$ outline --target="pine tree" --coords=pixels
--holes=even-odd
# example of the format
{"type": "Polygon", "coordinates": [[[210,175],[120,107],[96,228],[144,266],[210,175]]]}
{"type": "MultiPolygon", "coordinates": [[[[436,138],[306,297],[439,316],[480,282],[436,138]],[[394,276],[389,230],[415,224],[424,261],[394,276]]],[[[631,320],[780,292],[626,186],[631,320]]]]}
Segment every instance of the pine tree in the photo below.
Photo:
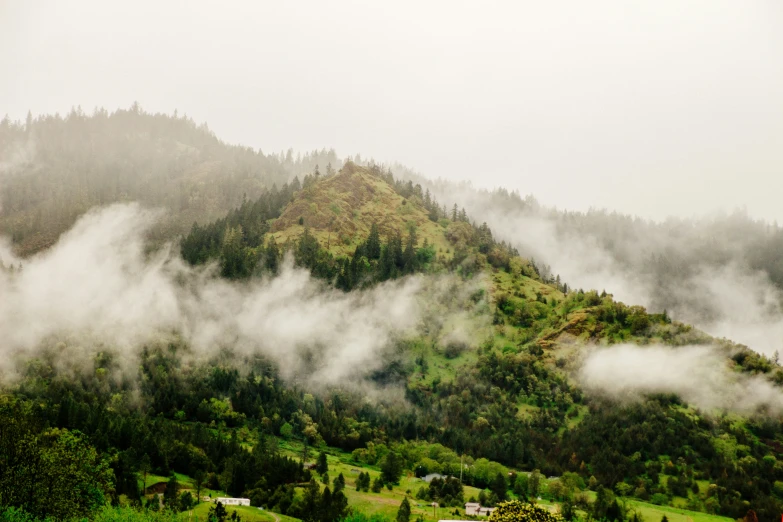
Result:
{"type": "Polygon", "coordinates": [[[403,254],[403,263],[404,267],[403,269],[404,273],[413,273],[417,268],[416,245],[417,241],[415,228],[411,227],[403,254]]]}
{"type": "Polygon", "coordinates": [[[407,497],[407,495],[403,500],[398,510],[396,517],[397,522],[409,522],[411,514],[411,507],[407,497]]]}
{"type": "Polygon", "coordinates": [[[365,251],[367,258],[371,260],[379,259],[381,254],[381,244],[378,227],[376,223],[372,223],[371,230],[369,236],[366,242],[365,251]]]}
{"type": "Polygon", "coordinates": [[[273,235],[270,237],[267,243],[265,263],[266,269],[273,274],[277,273],[279,266],[279,262],[280,254],[279,249],[273,235]]]}
{"type": "Polygon", "coordinates": [[[151,472],[151,464],[149,455],[144,454],[141,459],[139,465],[139,469],[143,474],[143,488],[142,495],[146,495],[147,483],[147,475],[150,470],[151,472]]]}
{"type": "Polygon", "coordinates": [[[381,463],[381,479],[383,483],[398,484],[403,470],[403,461],[401,456],[394,451],[387,453],[387,454],[381,463]]]}
{"type": "Polygon", "coordinates": [[[497,496],[498,500],[502,501],[506,500],[507,496],[507,483],[505,478],[502,473],[498,472],[492,482],[490,486],[491,491],[497,496]]]}
{"type": "Polygon", "coordinates": [[[341,473],[334,479],[333,486],[334,493],[336,493],[343,490],[345,486],[345,479],[342,473],[341,473]]]}
{"type": "Polygon", "coordinates": [[[177,504],[179,485],[177,481],[176,476],[172,474],[169,479],[166,485],[166,489],[164,493],[164,502],[166,506],[168,506],[176,511],[177,510],[177,504]]]}
{"type": "Polygon", "coordinates": [[[305,516],[302,520],[309,521],[314,521],[319,520],[318,514],[319,514],[322,499],[319,488],[315,480],[311,478],[311,479],[307,486],[305,487],[302,504],[302,512],[305,516]]]}
{"type": "Polygon", "coordinates": [[[322,475],[328,472],[328,465],[327,456],[324,452],[320,452],[317,460],[316,467],[316,472],[322,475]]]}
{"type": "Polygon", "coordinates": [[[356,487],[357,491],[368,491],[370,487],[370,477],[369,473],[361,472],[358,477],[356,483],[356,487]]]}
{"type": "Polygon", "coordinates": [[[208,520],[211,522],[225,522],[228,515],[227,511],[221,502],[218,501],[215,506],[210,507],[208,514],[208,520]]]}

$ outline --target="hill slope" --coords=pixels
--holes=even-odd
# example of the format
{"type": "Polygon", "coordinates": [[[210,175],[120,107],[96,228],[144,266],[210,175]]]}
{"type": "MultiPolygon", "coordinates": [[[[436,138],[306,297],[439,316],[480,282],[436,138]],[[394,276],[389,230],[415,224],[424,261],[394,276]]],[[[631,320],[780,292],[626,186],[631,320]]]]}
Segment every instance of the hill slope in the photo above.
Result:
{"type": "MultiPolygon", "coordinates": [[[[414,329],[391,337],[366,368],[355,366],[340,385],[320,386],[307,379],[284,378],[287,362],[305,360],[303,367],[317,373],[330,346],[355,341],[318,328],[315,336],[282,337],[270,351],[231,340],[200,354],[185,339],[168,335],[121,352],[114,346],[56,335],[19,364],[19,378],[0,401],[0,419],[17,430],[0,447],[10,455],[32,441],[44,456],[47,438],[26,437],[56,427],[85,433],[82,441],[104,458],[114,484],[104,492],[114,500],[139,500],[138,475],[147,469],[164,478],[173,472],[203,477],[209,489],[247,498],[287,514],[303,515],[326,488],[309,481],[317,476],[301,466],[314,447],[340,455],[340,469],[367,468],[393,492],[346,496],[359,507],[373,498],[400,499],[418,474],[462,475],[463,487],[448,482],[409,494],[455,506],[478,491],[488,504],[507,496],[538,496],[542,491],[536,470],[560,477],[545,495],[600,519],[619,509],[613,494],[738,518],[755,508],[762,520],[776,519],[783,504],[783,424],[774,411],[733,412],[700,410],[670,392],[608,397],[587,394],[574,374],[586,349],[594,345],[703,344],[723,357],[724,369],[739,378],[749,374],[773,396],[783,378],[783,371],[775,362],[638,307],[617,302],[609,295],[576,289],[545,273],[454,207],[450,213],[420,187],[398,181],[378,167],[347,166],[332,176],[308,175],[301,187],[296,182],[245,200],[225,218],[194,228],[181,244],[184,258],[193,265],[217,260],[228,283],[196,269],[199,280],[186,282],[218,290],[206,294],[230,309],[247,295],[287,276],[281,265],[285,252],[322,281],[299,287],[316,298],[306,310],[315,315],[333,302],[351,303],[337,309],[344,325],[365,322],[364,301],[380,301],[415,277],[422,308],[414,329]],[[60,359],[74,343],[89,361],[76,371],[60,359]],[[290,448],[280,452],[280,439],[290,448]]],[[[242,316],[243,325],[264,331],[264,308],[242,316]]],[[[297,318],[297,299],[272,300],[274,306],[297,318]]],[[[23,199],[6,217],[42,207],[23,199]]],[[[10,484],[16,479],[0,465],[0,484],[10,484]]],[[[335,314],[323,314],[314,323],[328,323],[335,314]]],[[[295,331],[305,326],[293,321],[282,326],[295,331]]],[[[35,230],[47,230],[49,220],[42,220],[35,230]]],[[[19,184],[14,194],[36,184],[19,184]]]]}
{"type": "Polygon", "coordinates": [[[338,256],[353,254],[356,247],[368,237],[372,224],[376,224],[383,239],[387,239],[397,233],[405,234],[411,227],[415,228],[420,242],[426,240],[438,250],[445,251],[450,248],[443,226],[430,220],[427,211],[415,197],[406,198],[399,194],[383,179],[369,169],[349,162],[336,175],[316,180],[298,192],[279,218],[273,221],[271,231],[279,244],[297,239],[303,233],[305,225],[324,247],[338,256]]]}

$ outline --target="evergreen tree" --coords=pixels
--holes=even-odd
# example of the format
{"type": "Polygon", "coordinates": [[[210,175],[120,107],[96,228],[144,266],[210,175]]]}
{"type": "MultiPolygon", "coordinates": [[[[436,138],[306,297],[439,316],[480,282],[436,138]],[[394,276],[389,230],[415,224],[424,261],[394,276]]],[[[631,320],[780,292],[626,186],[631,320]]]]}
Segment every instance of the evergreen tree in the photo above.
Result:
{"type": "Polygon", "coordinates": [[[147,474],[151,471],[151,467],[150,458],[148,454],[144,454],[141,459],[139,465],[139,470],[143,475],[143,486],[142,495],[146,495],[147,483],[147,474]]]}
{"type": "Polygon", "coordinates": [[[322,450],[318,456],[315,469],[317,473],[322,475],[328,472],[328,463],[327,456],[322,450]]]}
{"type": "Polygon", "coordinates": [[[417,240],[415,228],[411,227],[404,252],[403,253],[403,273],[413,273],[417,268],[416,244],[417,240]]]}
{"type": "Polygon", "coordinates": [[[397,522],[409,522],[411,514],[411,507],[407,497],[407,495],[403,500],[398,510],[396,517],[397,522]]]}
{"type": "Polygon", "coordinates": [[[277,273],[279,266],[280,253],[279,248],[273,236],[270,235],[265,252],[265,267],[270,273],[275,274],[277,273]]]}
{"type": "Polygon", "coordinates": [[[173,473],[167,482],[166,487],[164,494],[164,504],[172,509],[178,510],[177,504],[178,498],[179,485],[177,481],[176,477],[173,473]]]}
{"type": "Polygon", "coordinates": [[[374,493],[380,493],[383,487],[383,481],[380,477],[376,477],[372,484],[372,488],[371,488],[374,493]]]}
{"type": "Polygon", "coordinates": [[[403,470],[403,459],[399,454],[391,450],[384,458],[381,463],[381,479],[383,483],[394,484],[398,484],[403,470]]]}
{"type": "Polygon", "coordinates": [[[307,486],[305,488],[302,503],[302,521],[315,522],[319,520],[320,510],[322,499],[318,486],[314,479],[311,479],[307,486]]]}
{"type": "Polygon", "coordinates": [[[361,472],[358,477],[356,483],[356,487],[357,491],[365,491],[365,492],[369,491],[370,487],[371,478],[368,472],[361,472]]]}
{"type": "Polygon", "coordinates": [[[178,502],[179,510],[183,511],[187,511],[191,509],[196,503],[190,491],[185,491],[179,496],[178,502]]]}
{"type": "Polygon", "coordinates": [[[540,489],[540,485],[542,478],[540,471],[536,469],[529,475],[528,480],[528,492],[531,499],[535,499],[538,497],[540,489]]]}
{"type": "Polygon", "coordinates": [[[201,502],[201,497],[200,493],[203,486],[206,478],[205,473],[202,469],[197,469],[193,475],[195,485],[197,490],[196,495],[195,503],[197,504],[201,502]]]}
{"type": "Polygon", "coordinates": [[[365,244],[365,254],[369,260],[374,260],[379,259],[381,255],[381,242],[378,228],[376,223],[372,223],[371,230],[369,236],[365,244]]]}
{"type": "Polygon", "coordinates": [[[334,493],[336,493],[342,491],[345,487],[345,479],[342,473],[340,473],[334,480],[333,487],[334,493]]]}
{"type": "Polygon", "coordinates": [[[228,516],[228,513],[222,503],[218,501],[215,505],[210,507],[208,513],[208,518],[209,522],[225,522],[228,516]]]}
{"type": "Polygon", "coordinates": [[[502,473],[498,472],[494,478],[490,486],[491,491],[496,495],[499,501],[504,501],[507,497],[507,483],[505,478],[502,473]]]}

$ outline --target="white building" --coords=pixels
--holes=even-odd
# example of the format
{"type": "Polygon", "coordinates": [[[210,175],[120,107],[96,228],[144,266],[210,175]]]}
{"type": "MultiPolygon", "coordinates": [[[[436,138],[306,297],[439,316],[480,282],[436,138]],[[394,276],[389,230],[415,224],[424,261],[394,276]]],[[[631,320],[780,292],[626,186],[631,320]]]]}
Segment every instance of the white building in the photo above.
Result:
{"type": "Polygon", "coordinates": [[[489,517],[495,508],[483,507],[478,503],[472,502],[465,504],[465,511],[466,515],[483,516],[489,517]]]}
{"type": "Polygon", "coordinates": [[[250,506],[250,499],[244,498],[238,498],[218,497],[215,502],[219,502],[225,506],[250,506]]]}

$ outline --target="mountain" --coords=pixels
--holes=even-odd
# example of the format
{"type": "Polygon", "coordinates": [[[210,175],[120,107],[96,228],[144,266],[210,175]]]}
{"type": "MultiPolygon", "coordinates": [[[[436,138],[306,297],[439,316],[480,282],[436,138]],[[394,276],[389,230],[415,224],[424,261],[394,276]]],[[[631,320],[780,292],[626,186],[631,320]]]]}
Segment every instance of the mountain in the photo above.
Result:
{"type": "Polygon", "coordinates": [[[272,235],[279,244],[300,238],[305,226],[309,227],[311,234],[334,255],[352,255],[357,245],[365,240],[369,234],[372,224],[376,224],[382,237],[388,237],[395,233],[408,231],[411,227],[415,228],[420,241],[426,240],[437,249],[444,252],[450,248],[442,226],[430,220],[420,197],[404,197],[380,176],[350,162],[336,174],[322,180],[315,179],[295,195],[293,200],[271,226],[272,235]]]}
{"type": "Polygon", "coordinates": [[[27,122],[12,122],[7,117],[0,121],[0,233],[11,238],[19,255],[29,255],[48,247],[84,213],[92,207],[123,201],[135,201],[167,211],[152,234],[161,241],[172,239],[187,231],[194,222],[205,223],[223,216],[247,198],[255,199],[266,189],[283,184],[306,172],[319,162],[338,161],[333,151],[320,151],[296,157],[291,153],[276,155],[222,142],[204,125],[198,125],[186,116],[147,113],[135,103],[130,109],[111,112],[98,108],[89,116],[77,107],[66,115],[28,116],[27,122]]]}
{"type": "MultiPolygon", "coordinates": [[[[69,501],[26,496],[69,468],[69,451],[81,451],[87,464],[79,480],[103,500],[79,504],[69,516],[91,516],[102,502],[144,504],[147,473],[164,481],[174,472],[189,486],[246,498],[284,514],[311,519],[320,504],[318,520],[337,520],[344,511],[343,499],[355,508],[400,501],[406,495],[455,507],[473,495],[492,505],[507,497],[543,497],[572,518],[623,519],[633,516],[615,499],[627,499],[628,506],[652,504],[741,518],[752,508],[761,520],[775,520],[783,507],[783,428],[778,400],[783,371],[776,361],[635,304],[624,304],[603,291],[576,289],[499,238],[497,231],[448,200],[439,201],[422,185],[396,178],[387,168],[351,162],[291,178],[267,176],[262,170],[232,171],[242,153],[201,136],[228,156],[206,177],[216,188],[178,208],[155,190],[175,196],[200,178],[190,169],[173,166],[170,185],[167,166],[129,192],[147,202],[168,201],[171,227],[147,245],[151,262],[138,272],[149,278],[175,266],[170,283],[184,313],[197,309],[182,331],[161,330],[155,338],[134,344],[133,335],[113,342],[72,331],[54,333],[37,346],[7,356],[17,378],[2,385],[0,426],[12,426],[0,444],[0,504],[21,507],[39,517],[67,518],[69,501]],[[341,498],[331,470],[329,498],[305,464],[315,451],[323,451],[352,487],[341,498]],[[190,230],[177,239],[186,268],[159,252],[160,239],[176,237],[174,230],[190,230]],[[414,477],[432,473],[460,476],[463,484],[443,480],[420,490],[414,477]],[[370,473],[389,493],[362,491],[354,470],[370,473]],[[49,467],[32,469],[15,455],[32,453],[49,467]],[[208,337],[230,319],[237,321],[227,336],[208,337]],[[709,380],[719,385],[700,394],[709,380]]],[[[33,252],[50,244],[98,197],[97,188],[114,179],[105,165],[81,182],[85,206],[63,208],[78,198],[24,192],[49,180],[78,179],[77,169],[50,169],[46,154],[36,159],[42,167],[15,167],[4,192],[3,225],[34,267],[43,263],[33,252]],[[32,213],[43,217],[27,230],[19,224],[32,213]]],[[[143,140],[138,133],[127,138],[169,156],[183,141],[143,140]]],[[[0,271],[1,290],[24,284],[29,267],[0,271]]],[[[60,142],[49,135],[37,134],[39,153],[60,142]]],[[[193,142],[189,162],[206,155],[211,147],[193,142]]],[[[141,169],[129,151],[120,165],[135,173],[141,169]]],[[[185,500],[166,498],[171,509],[183,509],[185,500]]],[[[272,159],[245,151],[259,165],[272,159]]],[[[134,121],[153,121],[131,113],[118,115],[134,121]]]]}

